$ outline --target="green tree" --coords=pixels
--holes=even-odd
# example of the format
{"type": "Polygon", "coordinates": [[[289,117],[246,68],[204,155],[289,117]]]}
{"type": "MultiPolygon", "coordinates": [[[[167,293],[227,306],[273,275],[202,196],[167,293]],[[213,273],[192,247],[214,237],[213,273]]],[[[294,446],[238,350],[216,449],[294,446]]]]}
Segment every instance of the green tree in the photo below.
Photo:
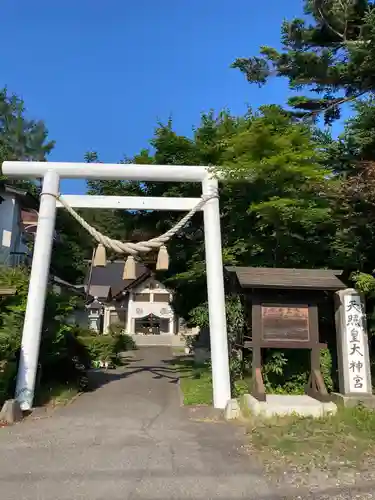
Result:
{"type": "MultiPolygon", "coordinates": [[[[287,101],[294,117],[315,118],[323,112],[326,125],[340,117],[340,106],[345,103],[352,103],[354,113],[345,125],[344,131],[337,141],[329,140],[325,145],[325,163],[329,165],[336,180],[326,198],[329,202],[331,223],[336,227],[334,236],[331,240],[330,264],[354,272],[358,283],[366,291],[374,280],[371,275],[374,267],[373,258],[375,247],[373,164],[375,157],[375,105],[374,101],[375,81],[374,77],[375,59],[375,2],[367,0],[304,0],[304,17],[282,22],[281,35],[282,47],[280,51],[268,46],[261,46],[260,56],[236,59],[232,66],[244,73],[248,81],[263,86],[271,76],[287,78],[291,88],[298,94],[287,101]]],[[[326,235],[316,230],[315,235],[323,242],[327,241],[326,235]]]]}
{"type": "Polygon", "coordinates": [[[228,141],[222,164],[217,169],[225,179],[246,182],[251,195],[248,211],[248,222],[251,222],[251,232],[256,239],[253,249],[258,249],[258,259],[252,258],[254,264],[275,267],[325,267],[330,258],[330,242],[334,233],[334,227],[331,222],[331,209],[327,195],[334,181],[331,176],[331,170],[325,167],[325,144],[321,142],[321,135],[309,126],[294,122],[287,113],[277,106],[262,107],[258,113],[248,115],[240,130],[228,141]]]}
{"type": "Polygon", "coordinates": [[[5,88],[0,91],[0,164],[5,160],[25,160],[44,161],[54,146],[54,141],[48,141],[48,132],[43,122],[27,119],[25,112],[25,106],[23,100],[13,94],[9,94],[8,90],[5,88]]]}
{"type": "MultiPolygon", "coordinates": [[[[45,161],[56,143],[48,139],[48,130],[43,122],[34,120],[28,118],[23,100],[11,93],[5,88],[0,91],[0,166],[4,160],[45,161]]],[[[52,256],[51,271],[69,281],[75,282],[82,281],[86,268],[84,258],[91,258],[91,240],[87,236],[84,230],[66,213],[61,210],[57,214],[56,229],[59,236],[54,246],[54,251],[52,256]]],[[[36,196],[40,195],[40,184],[32,181],[14,179],[1,176],[0,182],[14,185],[27,190],[36,196]]]]}
{"type": "Polygon", "coordinates": [[[325,122],[329,123],[340,116],[340,105],[346,102],[355,100],[362,96],[373,93],[375,89],[374,69],[375,65],[375,3],[368,0],[304,0],[305,18],[296,18],[282,23],[281,31],[282,51],[266,46],[261,47],[260,56],[245,58],[239,58],[231,65],[243,72],[250,83],[265,84],[271,75],[286,77],[289,81],[291,88],[299,92],[304,89],[305,94],[292,97],[288,103],[298,111],[299,116],[314,115],[324,110],[325,122]]]}
{"type": "MultiPolygon", "coordinates": [[[[151,142],[153,153],[145,150],[131,160],[138,163],[167,164],[201,165],[217,165],[226,182],[222,183],[220,200],[222,217],[223,256],[225,264],[303,267],[325,267],[331,255],[330,243],[335,229],[331,222],[330,206],[324,192],[334,182],[326,179],[329,172],[325,167],[325,138],[313,128],[297,123],[279,107],[264,107],[256,113],[249,110],[245,116],[235,117],[225,110],[216,116],[213,112],[202,115],[201,122],[190,137],[180,136],[173,129],[173,123],[159,124],[151,142]]],[[[178,313],[187,319],[192,310],[206,301],[204,237],[202,214],[196,214],[189,225],[168,244],[171,260],[170,270],[162,276],[176,291],[174,304],[178,313]]],[[[151,211],[134,213],[113,211],[96,220],[96,227],[111,236],[133,236],[135,230],[146,237],[155,236],[170,228],[182,214],[151,211]]],[[[135,191],[152,196],[201,196],[201,187],[193,183],[116,183],[105,181],[90,182],[90,190],[96,194],[129,194],[135,191]]]]}
{"type": "Polygon", "coordinates": [[[50,272],[59,277],[73,284],[82,284],[87,271],[87,260],[92,258],[92,254],[95,243],[93,239],[67,211],[61,208],[58,211],[56,218],[56,238],[53,249],[51,261],[51,267],[50,272]]]}
{"type": "MultiPolygon", "coordinates": [[[[79,345],[72,335],[72,328],[66,324],[66,319],[72,312],[79,302],[78,298],[71,295],[57,295],[50,288],[47,293],[42,332],[41,348],[39,359],[42,372],[42,381],[77,382],[81,375],[74,356],[79,356],[79,345]]],[[[0,286],[17,288],[17,295],[0,298],[0,405],[5,398],[13,395],[22,330],[26,308],[29,280],[29,270],[25,268],[13,268],[1,267],[0,272],[0,286]]]]}

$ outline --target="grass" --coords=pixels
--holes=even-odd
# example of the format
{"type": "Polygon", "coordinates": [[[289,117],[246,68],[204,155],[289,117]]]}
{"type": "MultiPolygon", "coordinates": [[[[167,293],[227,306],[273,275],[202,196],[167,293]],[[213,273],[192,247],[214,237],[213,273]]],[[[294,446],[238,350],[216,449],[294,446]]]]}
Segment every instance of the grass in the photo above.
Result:
{"type": "Polygon", "coordinates": [[[183,394],[183,401],[184,405],[212,405],[212,382],[211,369],[210,364],[196,365],[193,360],[186,357],[179,357],[174,360],[173,364],[180,373],[180,387],[183,394]]]}
{"type": "Polygon", "coordinates": [[[47,385],[42,385],[39,389],[36,395],[35,402],[35,406],[54,406],[65,405],[71,401],[79,392],[77,387],[73,385],[61,384],[49,384],[47,385]]]}
{"type": "Polygon", "coordinates": [[[288,417],[281,417],[263,420],[255,419],[248,415],[246,419],[247,430],[250,440],[250,447],[257,452],[266,464],[270,464],[275,472],[277,468],[287,465],[306,470],[317,468],[328,470],[337,470],[344,467],[361,469],[372,467],[375,463],[375,412],[361,407],[355,408],[341,408],[336,415],[317,419],[294,416],[288,417]]]}
{"type": "MultiPolygon", "coordinates": [[[[184,405],[213,405],[212,371],[210,363],[198,364],[189,356],[176,356],[176,358],[173,362],[173,364],[180,373],[180,387],[183,394],[183,401],[184,405]]],[[[235,387],[236,397],[249,392],[249,387],[250,379],[246,379],[235,382],[235,387]]]]}
{"type": "Polygon", "coordinates": [[[177,356],[178,355],[184,354],[185,353],[185,349],[184,347],[176,346],[172,348],[172,350],[173,354],[177,356]]]}

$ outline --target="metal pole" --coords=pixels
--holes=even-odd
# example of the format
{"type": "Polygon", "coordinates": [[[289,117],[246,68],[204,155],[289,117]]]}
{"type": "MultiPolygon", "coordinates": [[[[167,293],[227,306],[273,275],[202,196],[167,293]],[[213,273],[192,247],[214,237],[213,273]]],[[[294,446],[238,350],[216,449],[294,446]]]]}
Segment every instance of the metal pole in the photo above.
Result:
{"type": "Polygon", "coordinates": [[[23,329],[20,359],[17,377],[16,393],[15,397],[19,402],[22,410],[30,410],[33,404],[41,335],[47,289],[55,223],[56,209],[56,196],[59,190],[59,176],[54,170],[50,170],[45,173],[44,178],[40,203],[38,222],[34,248],[32,266],[29,285],[27,304],[23,329]]]}
{"type": "MultiPolygon", "coordinates": [[[[223,273],[222,252],[220,221],[219,198],[213,198],[206,203],[204,207],[204,218],[206,265],[209,317],[212,371],[213,387],[213,399],[215,408],[224,409],[231,396],[229,364],[225,304],[224,281],[223,273]]],[[[203,194],[210,195],[218,192],[218,182],[214,179],[207,178],[202,182],[203,194]]]]}

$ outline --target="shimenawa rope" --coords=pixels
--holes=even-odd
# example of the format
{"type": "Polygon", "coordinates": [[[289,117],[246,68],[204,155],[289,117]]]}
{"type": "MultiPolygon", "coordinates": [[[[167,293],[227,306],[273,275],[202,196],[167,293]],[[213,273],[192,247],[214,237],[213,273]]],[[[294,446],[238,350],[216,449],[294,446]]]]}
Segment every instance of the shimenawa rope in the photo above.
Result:
{"type": "Polygon", "coordinates": [[[190,220],[197,211],[198,211],[210,200],[218,197],[217,191],[213,194],[207,195],[202,195],[201,200],[178,222],[169,230],[165,233],[155,238],[145,241],[135,243],[129,242],[123,242],[119,240],[111,238],[103,234],[92,226],[84,219],[67,203],[62,195],[58,194],[56,197],[62,205],[72,216],[99,244],[94,256],[94,265],[106,266],[106,261],[105,248],[113,251],[118,254],[125,254],[129,255],[125,265],[124,274],[124,279],[129,279],[128,277],[135,275],[135,266],[134,257],[138,256],[143,253],[147,253],[152,250],[159,249],[159,254],[157,264],[157,269],[168,269],[169,258],[165,244],[183,228],[190,220]]]}

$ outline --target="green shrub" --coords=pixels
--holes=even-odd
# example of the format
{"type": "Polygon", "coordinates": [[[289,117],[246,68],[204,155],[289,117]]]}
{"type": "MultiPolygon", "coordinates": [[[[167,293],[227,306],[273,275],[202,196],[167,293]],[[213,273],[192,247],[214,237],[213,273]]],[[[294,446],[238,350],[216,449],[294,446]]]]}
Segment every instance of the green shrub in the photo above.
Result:
{"type": "MultiPolygon", "coordinates": [[[[310,373],[310,352],[307,350],[298,350],[288,349],[284,350],[276,349],[266,349],[264,353],[262,371],[266,392],[278,394],[304,394],[310,373]]],[[[324,381],[328,391],[333,391],[332,370],[332,360],[330,351],[327,349],[321,350],[320,357],[321,370],[324,381]]]]}
{"type": "Polygon", "coordinates": [[[42,384],[47,385],[52,382],[60,384],[72,384],[80,388],[80,390],[85,390],[88,382],[85,370],[91,366],[91,359],[86,347],[72,333],[69,325],[60,325],[59,329],[50,335],[46,335],[42,342],[39,359],[41,370],[40,379],[42,384]]]}
{"type": "MultiPolygon", "coordinates": [[[[69,294],[56,294],[49,288],[47,295],[41,335],[41,345],[39,359],[40,368],[38,378],[45,383],[55,381],[63,383],[72,382],[83,389],[86,383],[85,367],[89,364],[87,353],[85,347],[79,343],[73,333],[74,327],[65,324],[65,320],[75,308],[78,298],[69,294]]],[[[0,373],[0,393],[5,395],[7,388],[11,386],[10,392],[14,392],[14,377],[17,367],[21,342],[22,329],[27,300],[29,280],[29,269],[20,267],[16,268],[0,267],[0,286],[17,288],[17,295],[0,297],[0,360],[1,366],[8,366],[7,370],[0,373]]],[[[8,390],[7,396],[11,395],[8,390]]]]}
{"type": "MultiPolygon", "coordinates": [[[[304,394],[310,373],[310,354],[309,350],[277,349],[263,349],[262,372],[266,392],[280,394],[304,394]]],[[[237,397],[249,390],[249,384],[245,379],[251,376],[252,352],[245,349],[245,356],[242,360],[242,344],[244,335],[248,334],[242,302],[236,297],[226,297],[226,305],[230,375],[233,394],[237,397]]],[[[321,372],[328,391],[333,391],[332,368],[332,362],[331,353],[327,348],[320,352],[321,372]]],[[[208,328],[208,312],[207,303],[193,309],[190,313],[191,321],[202,328],[208,328]]]]}
{"type": "Polygon", "coordinates": [[[16,330],[13,336],[9,334],[11,333],[6,329],[0,329],[0,361],[12,359],[14,358],[15,354],[20,347],[21,343],[21,332],[16,330]]]}
{"type": "Polygon", "coordinates": [[[247,381],[243,379],[241,380],[236,380],[233,384],[233,397],[239,397],[243,395],[244,394],[249,393],[250,389],[247,381]]]}
{"type": "Polygon", "coordinates": [[[114,336],[114,337],[116,344],[116,349],[118,349],[117,353],[118,352],[133,350],[137,350],[137,346],[135,341],[132,336],[131,336],[127,334],[120,334],[116,336],[114,336]]]}
{"type": "MultiPolygon", "coordinates": [[[[244,336],[246,329],[246,324],[243,305],[238,297],[226,296],[226,313],[227,325],[228,347],[230,370],[230,376],[232,391],[236,392],[235,383],[243,378],[242,345],[244,336]]],[[[204,330],[209,328],[208,304],[207,302],[189,311],[190,321],[195,325],[200,327],[201,331],[200,335],[196,338],[192,339],[191,344],[193,348],[200,340],[204,330]]]]}
{"type": "Polygon", "coordinates": [[[108,332],[110,336],[114,339],[115,343],[115,349],[117,353],[122,351],[135,350],[137,347],[135,342],[132,336],[125,333],[124,326],[120,323],[116,323],[109,326],[108,332]]]}
{"type": "Polygon", "coordinates": [[[329,349],[322,349],[320,352],[320,363],[322,375],[327,389],[329,392],[333,391],[334,387],[332,376],[332,357],[331,353],[329,349]]]}
{"type": "Polygon", "coordinates": [[[78,341],[84,345],[92,362],[101,361],[107,361],[116,364],[118,363],[118,356],[121,352],[133,349],[136,347],[135,343],[131,336],[119,334],[121,335],[102,335],[78,337],[78,341]]]}
{"type": "Polygon", "coordinates": [[[120,323],[114,323],[116,324],[111,324],[108,329],[108,334],[112,336],[120,335],[124,334],[125,330],[124,326],[120,323]]]}
{"type": "Polygon", "coordinates": [[[113,347],[113,338],[110,336],[86,336],[84,337],[78,337],[78,341],[82,343],[86,348],[91,361],[112,361],[116,356],[113,347]]]}
{"type": "Polygon", "coordinates": [[[71,331],[72,335],[78,338],[78,337],[82,337],[97,336],[98,334],[96,331],[89,328],[88,327],[86,328],[76,324],[71,326],[71,331]]]}
{"type": "Polygon", "coordinates": [[[17,372],[17,365],[15,361],[2,361],[0,364],[0,408],[4,402],[7,398],[11,397],[11,393],[15,385],[15,381],[17,372]]]}

